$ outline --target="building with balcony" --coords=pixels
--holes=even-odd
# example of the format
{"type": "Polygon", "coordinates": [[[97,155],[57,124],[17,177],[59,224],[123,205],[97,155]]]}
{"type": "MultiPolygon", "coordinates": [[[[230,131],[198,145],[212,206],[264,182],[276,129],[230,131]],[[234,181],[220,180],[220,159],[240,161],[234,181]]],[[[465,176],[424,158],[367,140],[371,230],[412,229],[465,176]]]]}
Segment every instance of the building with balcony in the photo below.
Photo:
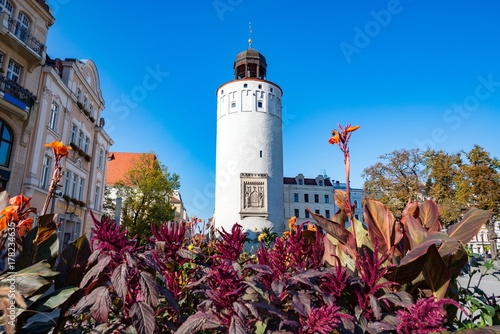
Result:
{"type": "Polygon", "coordinates": [[[46,2],[42,0],[0,0],[0,188],[5,189],[13,196],[22,193],[24,167],[28,165],[31,135],[36,123],[36,112],[38,108],[37,94],[42,66],[45,62],[46,40],[49,28],[54,23],[54,19],[46,2]]]}
{"type": "MultiPolygon", "coordinates": [[[[297,218],[297,224],[307,221],[315,221],[306,209],[307,207],[313,212],[330,219],[339,210],[334,201],[334,193],[336,189],[346,190],[345,184],[338,181],[332,181],[327,176],[319,175],[315,178],[305,178],[303,174],[299,174],[295,177],[284,177],[283,181],[284,185],[284,213],[286,221],[294,216],[297,218]]],[[[363,190],[351,188],[351,201],[355,208],[355,218],[363,222],[362,206],[363,190]]]]}
{"type": "Polygon", "coordinates": [[[73,148],[62,162],[65,166],[58,190],[47,213],[57,213],[58,217],[61,248],[84,233],[89,236],[92,223],[90,211],[99,219],[103,212],[104,190],[109,151],[113,141],[103,128],[105,120],[102,116],[105,106],[100,87],[99,75],[95,63],[90,60],[64,59],[51,59],[47,56],[46,65],[42,68],[39,93],[39,100],[36,110],[36,122],[28,154],[30,161],[26,164],[23,191],[25,195],[32,197],[31,205],[41,209],[47,196],[52,176],[54,159],[52,149],[42,145],[59,140],[73,148]]]}

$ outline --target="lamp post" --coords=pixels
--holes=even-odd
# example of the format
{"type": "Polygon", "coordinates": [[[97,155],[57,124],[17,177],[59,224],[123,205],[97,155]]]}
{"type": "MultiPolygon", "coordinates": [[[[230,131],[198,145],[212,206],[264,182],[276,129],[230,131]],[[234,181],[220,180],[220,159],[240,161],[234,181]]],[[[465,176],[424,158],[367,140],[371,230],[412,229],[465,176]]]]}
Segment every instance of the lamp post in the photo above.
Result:
{"type": "Polygon", "coordinates": [[[486,257],[486,253],[484,243],[484,233],[486,232],[482,231],[481,230],[481,235],[482,251],[483,252],[485,259],[486,257]]]}
{"type": "Polygon", "coordinates": [[[62,193],[58,188],[62,186],[58,184],[57,184],[52,192],[51,201],[52,201],[51,205],[51,209],[50,213],[54,213],[55,207],[55,205],[56,199],[62,195],[62,193]]]}

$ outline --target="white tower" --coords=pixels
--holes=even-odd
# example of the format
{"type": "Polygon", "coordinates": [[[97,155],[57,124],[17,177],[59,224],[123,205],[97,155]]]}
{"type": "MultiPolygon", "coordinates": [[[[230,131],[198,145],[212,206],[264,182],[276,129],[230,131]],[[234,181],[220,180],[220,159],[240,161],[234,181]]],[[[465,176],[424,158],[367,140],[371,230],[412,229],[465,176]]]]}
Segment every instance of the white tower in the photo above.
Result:
{"type": "Polygon", "coordinates": [[[217,131],[216,160],[215,227],[229,231],[235,223],[242,225],[244,230],[252,231],[270,227],[280,235],[284,230],[282,121],[281,106],[282,90],[278,85],[266,80],[266,58],[250,45],[248,49],[238,54],[234,63],[234,79],[217,88],[217,131]]]}

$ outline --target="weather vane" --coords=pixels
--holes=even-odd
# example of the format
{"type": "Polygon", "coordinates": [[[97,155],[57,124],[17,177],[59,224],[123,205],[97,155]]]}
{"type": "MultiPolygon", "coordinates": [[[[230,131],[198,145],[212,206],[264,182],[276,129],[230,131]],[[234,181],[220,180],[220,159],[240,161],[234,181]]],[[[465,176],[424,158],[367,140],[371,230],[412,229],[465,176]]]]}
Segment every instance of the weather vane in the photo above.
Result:
{"type": "Polygon", "coordinates": [[[252,46],[252,29],[251,22],[249,22],[249,38],[248,40],[249,48],[253,47],[252,46]]]}

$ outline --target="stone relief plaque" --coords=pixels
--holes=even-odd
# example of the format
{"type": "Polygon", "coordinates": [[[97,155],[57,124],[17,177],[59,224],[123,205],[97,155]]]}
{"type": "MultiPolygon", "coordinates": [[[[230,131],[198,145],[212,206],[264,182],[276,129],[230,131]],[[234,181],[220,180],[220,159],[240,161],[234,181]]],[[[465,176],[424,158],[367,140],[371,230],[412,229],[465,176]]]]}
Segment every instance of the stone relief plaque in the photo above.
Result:
{"type": "Polygon", "coordinates": [[[263,173],[240,173],[241,185],[241,206],[240,215],[241,219],[248,217],[259,217],[268,218],[267,195],[268,191],[267,186],[267,174],[263,173]]]}

